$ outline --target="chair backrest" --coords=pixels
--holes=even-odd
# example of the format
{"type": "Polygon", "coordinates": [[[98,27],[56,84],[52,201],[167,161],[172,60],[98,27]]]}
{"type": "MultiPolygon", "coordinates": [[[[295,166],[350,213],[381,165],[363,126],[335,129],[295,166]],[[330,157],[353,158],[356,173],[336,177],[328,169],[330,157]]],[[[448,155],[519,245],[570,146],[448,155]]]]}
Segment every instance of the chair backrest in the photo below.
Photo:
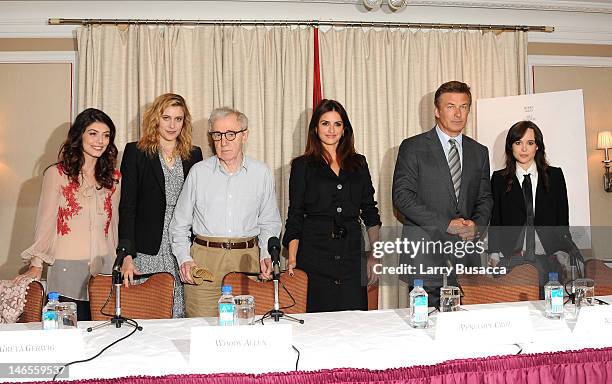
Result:
{"type": "Polygon", "coordinates": [[[18,323],[37,322],[41,321],[42,314],[42,310],[44,303],[44,288],[42,284],[38,281],[32,281],[29,285],[26,294],[26,301],[23,312],[20,316],[17,321],[18,323]]]}
{"type": "Polygon", "coordinates": [[[612,295],[612,269],[605,264],[602,260],[595,259],[591,259],[586,262],[584,267],[585,271],[585,277],[592,278],[595,282],[595,295],[612,295]]]}
{"type": "MultiPolygon", "coordinates": [[[[174,277],[169,273],[164,272],[152,274],[144,283],[131,286],[129,288],[121,287],[121,312],[122,316],[133,319],[167,319],[172,318],[173,311],[174,289],[174,277]]],[[[100,309],[104,306],[103,311],[110,315],[114,315],[115,302],[115,290],[106,304],[107,299],[112,286],[112,277],[109,275],[97,275],[90,278],[88,288],[92,320],[106,320],[110,317],[101,314],[100,309]]]]}
{"type": "Polygon", "coordinates": [[[515,267],[506,275],[501,277],[496,278],[484,275],[459,275],[458,280],[464,295],[461,300],[461,304],[478,304],[500,302],[533,301],[539,300],[539,276],[537,268],[531,264],[523,264],[515,267]]]}
{"type": "MultiPolygon", "coordinates": [[[[256,278],[240,272],[232,272],[225,275],[223,279],[223,285],[231,285],[233,289],[233,295],[252,295],[255,300],[255,309],[256,315],[263,315],[274,307],[274,285],[272,281],[267,281],[263,282],[256,280],[256,278]]],[[[285,273],[281,273],[279,288],[279,303],[282,311],[289,314],[306,312],[307,294],[307,284],[308,280],[307,275],[304,271],[295,268],[293,277],[285,273]],[[283,284],[295,300],[295,305],[291,306],[294,302],[282,287],[283,284]]]]}

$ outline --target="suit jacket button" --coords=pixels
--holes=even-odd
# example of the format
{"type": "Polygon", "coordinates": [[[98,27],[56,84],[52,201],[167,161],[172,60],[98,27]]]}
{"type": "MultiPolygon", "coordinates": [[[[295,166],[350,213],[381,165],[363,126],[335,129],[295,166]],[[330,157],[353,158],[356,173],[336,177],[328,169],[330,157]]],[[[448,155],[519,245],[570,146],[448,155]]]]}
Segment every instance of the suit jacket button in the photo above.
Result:
{"type": "Polygon", "coordinates": [[[341,284],[340,280],[336,279],[338,280],[334,280],[334,284],[339,285],[341,284]]]}

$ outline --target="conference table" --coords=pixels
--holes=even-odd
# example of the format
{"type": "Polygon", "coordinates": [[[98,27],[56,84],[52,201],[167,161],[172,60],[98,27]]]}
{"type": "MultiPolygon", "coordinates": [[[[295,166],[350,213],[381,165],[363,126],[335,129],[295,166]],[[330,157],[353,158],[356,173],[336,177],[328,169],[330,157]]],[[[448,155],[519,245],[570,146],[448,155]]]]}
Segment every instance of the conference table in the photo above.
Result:
{"type": "MultiPolygon", "coordinates": [[[[279,323],[291,324],[293,332],[292,344],[300,351],[298,370],[310,372],[261,373],[257,375],[235,374],[233,382],[280,382],[321,382],[325,381],[340,382],[384,381],[403,382],[518,382],[507,374],[512,370],[520,377],[527,377],[529,372],[535,372],[538,380],[531,379],[524,382],[612,382],[612,344],[604,340],[584,342],[573,339],[571,331],[577,319],[568,307],[566,319],[552,320],[544,318],[544,301],[504,303],[464,306],[467,311],[482,309],[507,308],[527,306],[534,330],[533,342],[517,345],[503,345],[472,343],[457,345],[438,343],[434,337],[437,317],[435,313],[430,316],[430,327],[426,329],[414,329],[408,325],[408,309],[301,314],[295,316],[304,320],[304,325],[281,319],[279,323]],[[484,369],[495,375],[503,372],[504,377],[489,381],[471,381],[470,375],[484,369]],[[547,381],[541,370],[552,369],[552,381],[547,381]],[[563,373],[565,379],[560,381],[558,370],[568,370],[572,371],[563,373]],[[452,381],[445,381],[443,375],[454,374],[452,381]],[[587,381],[577,379],[582,375],[591,376],[587,381]]],[[[228,374],[196,375],[199,371],[189,365],[191,327],[216,325],[217,318],[191,318],[162,320],[138,320],[143,329],[110,348],[94,360],[70,366],[69,380],[121,378],[132,376],[145,376],[154,383],[183,378],[183,382],[228,382],[228,374]]],[[[81,322],[77,325],[82,329],[85,348],[84,358],[93,356],[105,346],[132,331],[130,327],[105,327],[88,333],[84,329],[100,322],[81,322]]],[[[0,339],[3,332],[40,329],[40,323],[0,325],[0,339]]],[[[274,327],[276,322],[267,319],[263,327],[274,327]]],[[[612,296],[601,299],[612,303],[612,296]]],[[[247,327],[262,327],[258,324],[247,327]]]]}

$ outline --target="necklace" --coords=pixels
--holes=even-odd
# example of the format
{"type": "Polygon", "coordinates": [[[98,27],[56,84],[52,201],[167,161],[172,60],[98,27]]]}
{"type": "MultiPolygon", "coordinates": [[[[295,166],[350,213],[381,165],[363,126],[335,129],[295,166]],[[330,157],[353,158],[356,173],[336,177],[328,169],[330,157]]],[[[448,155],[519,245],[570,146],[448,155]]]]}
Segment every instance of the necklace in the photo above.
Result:
{"type": "Polygon", "coordinates": [[[175,155],[174,157],[175,150],[174,147],[172,150],[169,155],[163,147],[161,147],[161,150],[164,158],[167,163],[171,163],[174,159],[175,155]]]}

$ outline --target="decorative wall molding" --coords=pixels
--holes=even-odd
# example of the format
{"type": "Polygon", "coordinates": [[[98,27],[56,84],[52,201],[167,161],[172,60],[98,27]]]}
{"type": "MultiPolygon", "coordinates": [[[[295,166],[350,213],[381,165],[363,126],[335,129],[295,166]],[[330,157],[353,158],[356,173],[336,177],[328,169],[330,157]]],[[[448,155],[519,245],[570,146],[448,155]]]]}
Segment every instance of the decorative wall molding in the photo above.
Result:
{"type": "Polygon", "coordinates": [[[601,57],[579,56],[563,56],[541,55],[529,55],[527,62],[527,93],[533,93],[533,75],[534,67],[538,66],[557,67],[561,66],[572,67],[603,67],[607,68],[612,67],[612,57],[601,57]]]}
{"type": "Polygon", "coordinates": [[[370,12],[363,5],[362,0],[237,0],[148,1],[145,8],[142,1],[122,1],[120,6],[114,6],[119,3],[114,1],[11,1],[0,0],[0,38],[74,38],[77,25],[47,25],[48,18],[90,18],[113,19],[131,18],[150,19],[194,19],[217,20],[243,19],[294,20],[328,20],[430,23],[525,25],[543,25],[555,27],[555,33],[529,33],[529,42],[593,44],[612,44],[612,0],[591,1],[539,0],[410,0],[407,7],[394,13],[386,7],[370,12]]]}
{"type": "MultiPolygon", "coordinates": [[[[70,88],[72,104],[71,109],[71,115],[73,115],[76,110],[76,85],[78,80],[77,63],[77,52],[73,51],[37,51],[33,52],[27,51],[0,51],[0,64],[11,64],[18,63],[22,64],[53,63],[57,63],[70,64],[71,68],[71,80],[70,88]]],[[[71,120],[74,116],[70,116],[71,120]]]]}
{"type": "Polygon", "coordinates": [[[409,0],[408,7],[414,6],[458,7],[475,8],[498,9],[529,10],[548,11],[575,12],[612,14],[612,3],[600,1],[599,2],[583,1],[545,0],[534,0],[530,1],[518,0],[494,0],[484,1],[462,0],[447,1],[439,0],[409,0]]]}

